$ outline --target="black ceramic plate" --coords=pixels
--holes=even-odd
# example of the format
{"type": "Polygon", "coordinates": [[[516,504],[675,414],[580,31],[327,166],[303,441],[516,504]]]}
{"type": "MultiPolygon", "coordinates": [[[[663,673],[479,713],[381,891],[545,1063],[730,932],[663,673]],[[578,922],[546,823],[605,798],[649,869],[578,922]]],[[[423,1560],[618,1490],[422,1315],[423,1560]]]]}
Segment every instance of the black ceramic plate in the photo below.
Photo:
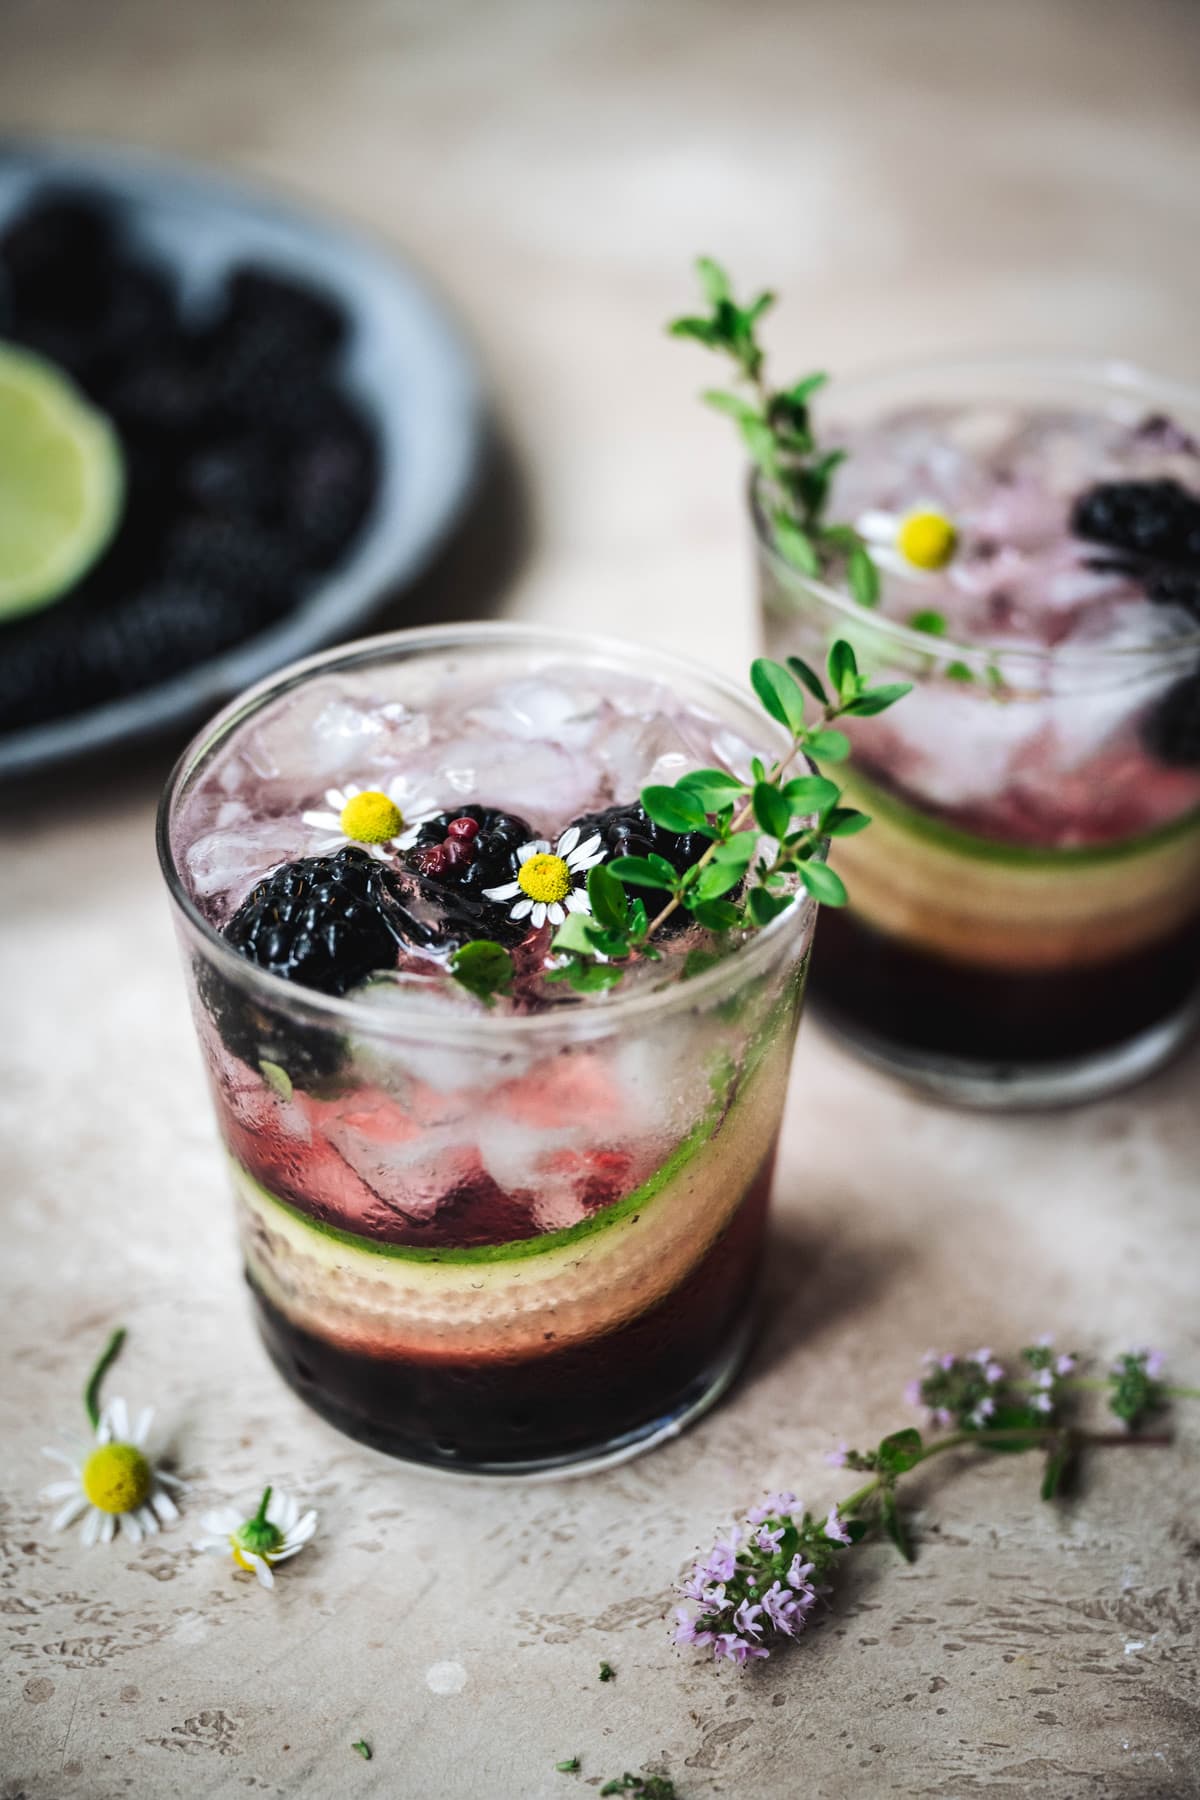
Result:
{"type": "Polygon", "coordinates": [[[186,300],[201,306],[233,263],[249,260],[317,283],[337,296],[353,324],[343,363],[344,382],[372,416],[380,445],[380,481],[370,514],[342,560],[278,623],[220,655],[161,683],[70,717],[0,735],[0,777],[13,776],[194,719],[276,668],[323,646],[354,635],[385,596],[392,596],[421,572],[453,526],[469,495],[478,466],[483,434],[481,388],[473,360],[452,319],[421,278],[398,256],[332,221],[220,174],[123,148],[68,142],[2,140],[0,144],[0,228],[46,180],[92,187],[122,204],[129,232],[174,269],[186,300]]]}

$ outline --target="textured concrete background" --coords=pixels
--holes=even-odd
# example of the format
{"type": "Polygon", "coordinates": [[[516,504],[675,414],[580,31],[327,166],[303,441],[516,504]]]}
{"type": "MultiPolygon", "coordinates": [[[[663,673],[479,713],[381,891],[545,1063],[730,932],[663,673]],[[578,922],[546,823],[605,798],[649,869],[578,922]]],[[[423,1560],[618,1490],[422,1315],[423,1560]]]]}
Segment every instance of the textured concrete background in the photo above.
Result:
{"type": "MultiPolygon", "coordinates": [[[[925,1344],[1014,1346],[1047,1326],[1086,1350],[1164,1339],[1181,1374],[1199,1375],[1196,1055],[1128,1098],[1058,1119],[992,1121],[948,1114],[906,1096],[844,1058],[811,1026],[802,1036],[778,1196],[773,1314],[749,1376],[727,1404],[680,1443],[608,1477],[537,1488],[444,1485],[374,1458],[312,1420],[265,1366],[242,1303],[215,1143],[149,837],[165,750],[5,796],[0,881],[5,1244],[4,1796],[269,1795],[554,1800],[628,1767],[668,1767],[684,1800],[870,1796],[1143,1797],[1199,1795],[1197,1423],[1172,1451],[1115,1452],[1094,1465],[1079,1503],[1051,1512],[1021,1460],[923,1486],[915,1568],[864,1551],[825,1624],[790,1654],[742,1678],[670,1651],[663,1619],[673,1573],[715,1521],[778,1481],[825,1505],[841,1486],[821,1452],[906,1421],[898,1391],[925,1344]],[[85,1551],[47,1534],[39,1445],[77,1417],[80,1374],[116,1319],[132,1328],[115,1391],[155,1402],[193,1489],[187,1522],[148,1550],[85,1551]],[[321,1507],[321,1536],[269,1596],[188,1548],[198,1512],[271,1476],[321,1507]],[[555,1760],[578,1753],[583,1776],[556,1774],[555,1760]]],[[[703,359],[661,339],[659,322],[689,298],[688,258],[706,247],[788,299],[772,333],[783,362],[836,368],[929,348],[1007,345],[1123,353],[1191,378],[1200,375],[1194,259],[1200,213],[1200,13],[1193,5],[869,0],[796,4],[428,4],[8,0],[0,11],[0,121],[130,138],[273,178],[381,229],[423,260],[470,323],[491,374],[516,464],[421,604],[605,626],[737,665],[754,637],[735,447],[693,403],[703,359]]]]}

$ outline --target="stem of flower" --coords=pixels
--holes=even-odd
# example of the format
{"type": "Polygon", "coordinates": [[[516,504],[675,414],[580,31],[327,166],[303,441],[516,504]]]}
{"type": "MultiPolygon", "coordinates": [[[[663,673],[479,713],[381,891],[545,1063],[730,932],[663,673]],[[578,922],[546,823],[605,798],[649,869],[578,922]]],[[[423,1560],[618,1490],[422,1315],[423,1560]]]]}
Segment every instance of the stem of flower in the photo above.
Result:
{"type": "Polygon", "coordinates": [[[252,1523],[257,1526],[262,1526],[267,1523],[266,1514],[273,1490],[272,1486],[268,1485],[265,1489],[257,1512],[252,1523]]]}
{"type": "MultiPolygon", "coordinates": [[[[1075,1389],[1080,1391],[1107,1392],[1111,1386],[1108,1377],[1071,1376],[1060,1378],[1060,1386],[1065,1389],[1075,1389]]],[[[1200,1399],[1200,1387],[1163,1384],[1161,1391],[1170,1398],[1200,1399]]],[[[1039,1387],[1038,1381],[1031,1379],[1020,1379],[1010,1385],[1031,1392],[1039,1387]]]]}
{"type": "Polygon", "coordinates": [[[119,1327],[113,1331],[91,1374],[84,1391],[84,1405],[93,1430],[98,1428],[100,1420],[99,1394],[103,1378],[119,1353],[126,1337],[125,1327],[119,1327]]]}

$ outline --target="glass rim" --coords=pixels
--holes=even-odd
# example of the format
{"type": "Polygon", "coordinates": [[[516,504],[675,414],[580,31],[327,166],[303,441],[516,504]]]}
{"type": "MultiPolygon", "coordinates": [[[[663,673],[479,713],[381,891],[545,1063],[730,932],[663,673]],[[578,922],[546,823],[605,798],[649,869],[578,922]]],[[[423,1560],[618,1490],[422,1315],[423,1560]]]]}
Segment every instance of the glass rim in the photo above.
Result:
{"type": "MultiPolygon", "coordinates": [[[[748,503],[757,546],[790,583],[805,590],[842,617],[870,629],[910,653],[939,659],[984,660],[1002,669],[1043,670],[1049,666],[1071,671],[1124,669],[1168,665],[1193,658],[1200,649],[1200,627],[1166,643],[1104,647],[1080,645],[1057,648],[998,648],[949,635],[934,639],[857,602],[849,591],[803,573],[781,555],[769,530],[761,497],[766,484],[762,471],[752,466],[747,477],[748,503]]],[[[835,379],[834,393],[859,398],[911,381],[924,373],[936,378],[984,376],[1071,381],[1132,398],[1143,397],[1150,406],[1192,408],[1200,417],[1200,387],[1154,372],[1121,358],[1086,358],[1014,352],[997,352],[975,356],[960,353],[881,363],[835,379]]]]}
{"type": "MultiPolygon", "coordinates": [[[[447,650],[457,646],[530,644],[644,664],[686,677],[734,705],[760,726],[765,746],[790,744],[782,728],[754,703],[751,692],[694,659],[615,637],[514,621],[486,621],[415,627],[354,640],[292,662],[239,694],[202,726],[179,755],[164,786],[157,810],[155,836],[159,863],[171,900],[191,939],[224,975],[279,1010],[306,1015],[311,1022],[352,1030],[355,1036],[383,1040],[413,1036],[497,1051],[510,1039],[603,1038],[630,1020],[703,1008],[739,988],[772,963],[784,940],[801,933],[817,905],[802,889],[784,912],[701,974],[643,990],[614,990],[575,1005],[516,1015],[482,1008],[479,1014],[445,1016],[437,1006],[417,1006],[405,1023],[381,1018],[381,1008],[349,996],[337,997],[296,985],[244,959],[205,916],[187,890],[171,846],[171,827],[177,803],[189,779],[233,731],[270,701],[317,674],[374,661],[393,653],[447,650]]],[[[413,978],[415,992],[432,992],[425,978],[413,978]]],[[[824,862],[829,840],[823,840],[815,856],[824,862]]]]}

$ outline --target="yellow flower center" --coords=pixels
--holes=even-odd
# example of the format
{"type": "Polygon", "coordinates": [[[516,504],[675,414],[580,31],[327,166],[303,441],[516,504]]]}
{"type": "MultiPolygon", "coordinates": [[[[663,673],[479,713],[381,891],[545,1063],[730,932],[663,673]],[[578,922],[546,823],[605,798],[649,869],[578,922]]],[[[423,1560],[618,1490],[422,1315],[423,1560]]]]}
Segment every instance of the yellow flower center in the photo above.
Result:
{"type": "Polygon", "coordinates": [[[90,1454],[82,1468],[82,1486],[87,1499],[100,1511],[111,1514],[134,1511],[148,1500],[152,1485],[152,1471],[144,1454],[133,1444],[114,1442],[99,1447],[90,1454]]]}
{"type": "Polygon", "coordinates": [[[562,857],[549,853],[537,853],[529,858],[518,871],[518,883],[525,895],[536,902],[550,904],[562,901],[572,889],[572,875],[567,863],[562,857]]]}
{"type": "Polygon", "coordinates": [[[361,843],[383,843],[397,835],[403,827],[403,818],[399,808],[385,793],[373,789],[350,798],[340,813],[341,828],[348,838],[361,843]]]}
{"type": "Polygon", "coordinates": [[[912,514],[903,521],[897,536],[898,548],[908,561],[917,567],[927,570],[938,570],[946,566],[955,554],[958,540],[957,529],[951,520],[938,513],[927,511],[912,514]]]}

